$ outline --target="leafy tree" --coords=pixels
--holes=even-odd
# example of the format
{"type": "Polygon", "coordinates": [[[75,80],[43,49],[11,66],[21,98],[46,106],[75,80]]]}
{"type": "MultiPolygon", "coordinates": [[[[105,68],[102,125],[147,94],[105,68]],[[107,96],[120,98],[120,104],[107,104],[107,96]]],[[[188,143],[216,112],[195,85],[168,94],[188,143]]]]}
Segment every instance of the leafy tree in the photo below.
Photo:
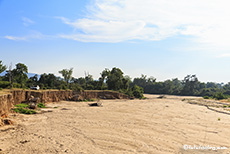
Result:
{"type": "Polygon", "coordinates": [[[73,79],[73,82],[79,84],[84,90],[86,87],[86,79],[82,77],[81,77],[77,79],[73,79]]]}
{"type": "Polygon", "coordinates": [[[107,78],[107,83],[109,91],[110,90],[119,90],[123,88],[123,72],[118,68],[114,67],[110,73],[109,74],[107,78]]]}
{"type": "Polygon", "coordinates": [[[108,78],[109,74],[110,76],[110,70],[106,68],[106,69],[102,71],[101,76],[99,79],[99,85],[100,89],[106,89],[107,87],[105,84],[105,79],[107,82],[108,78]]]}
{"type": "Polygon", "coordinates": [[[36,73],[34,76],[29,78],[27,81],[27,87],[30,87],[38,85],[38,76],[36,73]]]}
{"type": "Polygon", "coordinates": [[[67,86],[69,84],[70,80],[71,79],[72,79],[73,68],[69,68],[71,69],[64,69],[58,72],[64,77],[65,82],[66,80],[67,86]]]}
{"type": "Polygon", "coordinates": [[[143,98],[143,92],[144,92],[142,87],[140,87],[136,85],[134,85],[133,89],[132,87],[133,94],[135,98],[143,98]]]}
{"type": "Polygon", "coordinates": [[[51,74],[47,74],[45,73],[41,75],[39,80],[38,82],[42,90],[43,89],[63,89],[59,87],[66,87],[66,82],[61,80],[62,79],[57,78],[55,75],[50,73],[51,74]],[[62,85],[63,84],[65,85],[62,85]]]}
{"type": "Polygon", "coordinates": [[[6,65],[4,65],[3,66],[2,61],[0,61],[0,73],[4,72],[7,68],[6,65]]]}
{"type": "Polygon", "coordinates": [[[16,80],[17,83],[21,84],[21,88],[23,88],[23,87],[26,82],[28,78],[27,73],[28,73],[28,69],[26,65],[21,63],[17,63],[19,64],[16,64],[16,68],[12,70],[13,75],[15,80],[16,80]]]}
{"type": "Polygon", "coordinates": [[[182,82],[184,86],[181,93],[183,95],[197,95],[198,93],[199,82],[197,77],[195,76],[197,75],[187,75],[182,82]]]}

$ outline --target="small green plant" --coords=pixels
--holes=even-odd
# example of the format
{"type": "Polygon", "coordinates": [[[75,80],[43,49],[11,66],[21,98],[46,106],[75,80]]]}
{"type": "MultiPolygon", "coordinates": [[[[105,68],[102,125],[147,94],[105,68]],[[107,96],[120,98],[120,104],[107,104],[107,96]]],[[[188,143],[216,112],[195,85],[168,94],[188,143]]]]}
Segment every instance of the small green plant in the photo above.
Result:
{"type": "Polygon", "coordinates": [[[52,107],[55,109],[59,108],[56,106],[57,107],[52,107]]]}
{"type": "Polygon", "coordinates": [[[25,114],[36,114],[36,111],[24,108],[20,107],[13,109],[15,112],[25,114]]]}
{"type": "Polygon", "coordinates": [[[24,104],[23,103],[15,105],[15,107],[22,108],[26,108],[30,106],[28,104],[24,104]]]}
{"type": "Polygon", "coordinates": [[[223,105],[223,108],[226,108],[227,106],[228,105],[223,105]]]}
{"type": "Polygon", "coordinates": [[[28,114],[36,114],[36,111],[28,109],[29,107],[29,105],[27,104],[22,103],[20,104],[15,105],[16,108],[12,109],[17,113],[28,114]]]}
{"type": "Polygon", "coordinates": [[[36,105],[38,106],[36,107],[41,108],[46,108],[46,106],[42,103],[40,103],[36,105]]]}
{"type": "Polygon", "coordinates": [[[0,88],[0,90],[3,90],[3,88],[0,88]]]}
{"type": "Polygon", "coordinates": [[[209,96],[203,96],[204,99],[209,99],[209,96]]]}
{"type": "Polygon", "coordinates": [[[218,118],[218,122],[219,121],[222,119],[218,118]]]}

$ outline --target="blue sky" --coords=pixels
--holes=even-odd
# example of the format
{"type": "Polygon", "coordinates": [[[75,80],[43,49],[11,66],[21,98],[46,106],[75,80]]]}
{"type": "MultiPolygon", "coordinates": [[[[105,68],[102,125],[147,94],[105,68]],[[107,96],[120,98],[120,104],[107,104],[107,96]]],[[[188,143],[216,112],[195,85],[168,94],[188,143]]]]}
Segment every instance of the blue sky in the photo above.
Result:
{"type": "Polygon", "coordinates": [[[58,71],[64,68],[74,68],[74,77],[84,76],[85,71],[93,75],[95,79],[100,76],[100,72],[106,68],[118,67],[122,69],[125,74],[133,77],[139,77],[143,74],[157,78],[158,81],[175,78],[183,79],[187,74],[196,74],[199,80],[206,82],[209,81],[222,82],[226,83],[230,81],[230,71],[227,70],[230,65],[230,19],[229,2],[226,0],[195,0],[191,1],[185,0],[147,0],[143,1],[135,0],[70,0],[66,1],[62,0],[43,0],[37,1],[19,0],[0,0],[0,58],[8,67],[11,61],[13,65],[19,62],[23,63],[27,65],[30,73],[53,73],[58,75],[58,71]]]}

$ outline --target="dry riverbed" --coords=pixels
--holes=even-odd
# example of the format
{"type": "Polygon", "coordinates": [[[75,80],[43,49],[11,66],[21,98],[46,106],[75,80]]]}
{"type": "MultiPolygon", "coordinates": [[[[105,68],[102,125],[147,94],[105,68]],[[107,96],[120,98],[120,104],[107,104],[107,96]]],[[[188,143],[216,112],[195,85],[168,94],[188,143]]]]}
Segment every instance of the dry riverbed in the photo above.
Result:
{"type": "Polygon", "coordinates": [[[156,95],[146,95],[147,100],[101,100],[103,107],[89,107],[87,102],[62,102],[47,104],[48,107],[44,113],[33,115],[11,115],[11,119],[16,122],[14,126],[8,126],[0,127],[0,154],[51,154],[55,153],[88,154],[127,154],[131,153],[156,154],[183,154],[192,153],[196,154],[207,153],[229,153],[230,149],[220,150],[184,150],[183,146],[187,145],[192,147],[196,146],[222,147],[230,148],[230,115],[213,111],[204,106],[193,103],[188,104],[188,101],[182,101],[184,98],[198,102],[200,98],[194,97],[165,96],[167,97],[159,100],[156,95]]]}

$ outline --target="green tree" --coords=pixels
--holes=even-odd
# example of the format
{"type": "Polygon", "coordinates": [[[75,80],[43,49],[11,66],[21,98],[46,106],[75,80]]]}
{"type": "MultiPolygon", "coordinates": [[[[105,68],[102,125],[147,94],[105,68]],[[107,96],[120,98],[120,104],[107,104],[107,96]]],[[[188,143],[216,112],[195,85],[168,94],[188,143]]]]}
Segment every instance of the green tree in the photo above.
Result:
{"type": "Polygon", "coordinates": [[[181,92],[182,95],[196,95],[198,94],[199,84],[198,77],[197,79],[196,75],[187,75],[182,82],[184,86],[183,87],[182,91],[181,92]]]}
{"type": "Polygon", "coordinates": [[[58,72],[64,77],[65,82],[66,81],[68,87],[70,80],[71,79],[72,79],[73,68],[69,68],[71,69],[64,69],[58,72]]]}
{"type": "Polygon", "coordinates": [[[108,85],[105,85],[105,79],[107,82],[108,77],[110,74],[110,70],[106,68],[106,69],[102,71],[101,76],[99,79],[99,83],[100,89],[106,89],[107,87],[106,86],[108,85]]]}
{"type": "Polygon", "coordinates": [[[124,79],[123,74],[123,72],[118,68],[114,67],[110,73],[107,78],[107,83],[109,91],[110,90],[119,90],[123,88],[123,77],[124,79]]]}
{"type": "Polygon", "coordinates": [[[32,87],[38,85],[38,76],[36,73],[34,76],[29,78],[27,81],[27,87],[32,87]]]}
{"type": "Polygon", "coordinates": [[[17,63],[19,64],[16,64],[16,68],[12,70],[13,75],[15,80],[16,80],[17,83],[21,84],[21,88],[23,88],[23,87],[26,82],[28,78],[27,73],[28,73],[28,69],[26,65],[21,63],[17,63]]]}
{"type": "Polygon", "coordinates": [[[2,61],[0,61],[0,73],[4,72],[7,68],[6,65],[4,65],[3,66],[2,61]]]}
{"type": "Polygon", "coordinates": [[[134,85],[133,89],[132,87],[133,94],[135,98],[141,98],[139,99],[143,98],[143,92],[144,92],[142,87],[135,85],[134,85]]]}

